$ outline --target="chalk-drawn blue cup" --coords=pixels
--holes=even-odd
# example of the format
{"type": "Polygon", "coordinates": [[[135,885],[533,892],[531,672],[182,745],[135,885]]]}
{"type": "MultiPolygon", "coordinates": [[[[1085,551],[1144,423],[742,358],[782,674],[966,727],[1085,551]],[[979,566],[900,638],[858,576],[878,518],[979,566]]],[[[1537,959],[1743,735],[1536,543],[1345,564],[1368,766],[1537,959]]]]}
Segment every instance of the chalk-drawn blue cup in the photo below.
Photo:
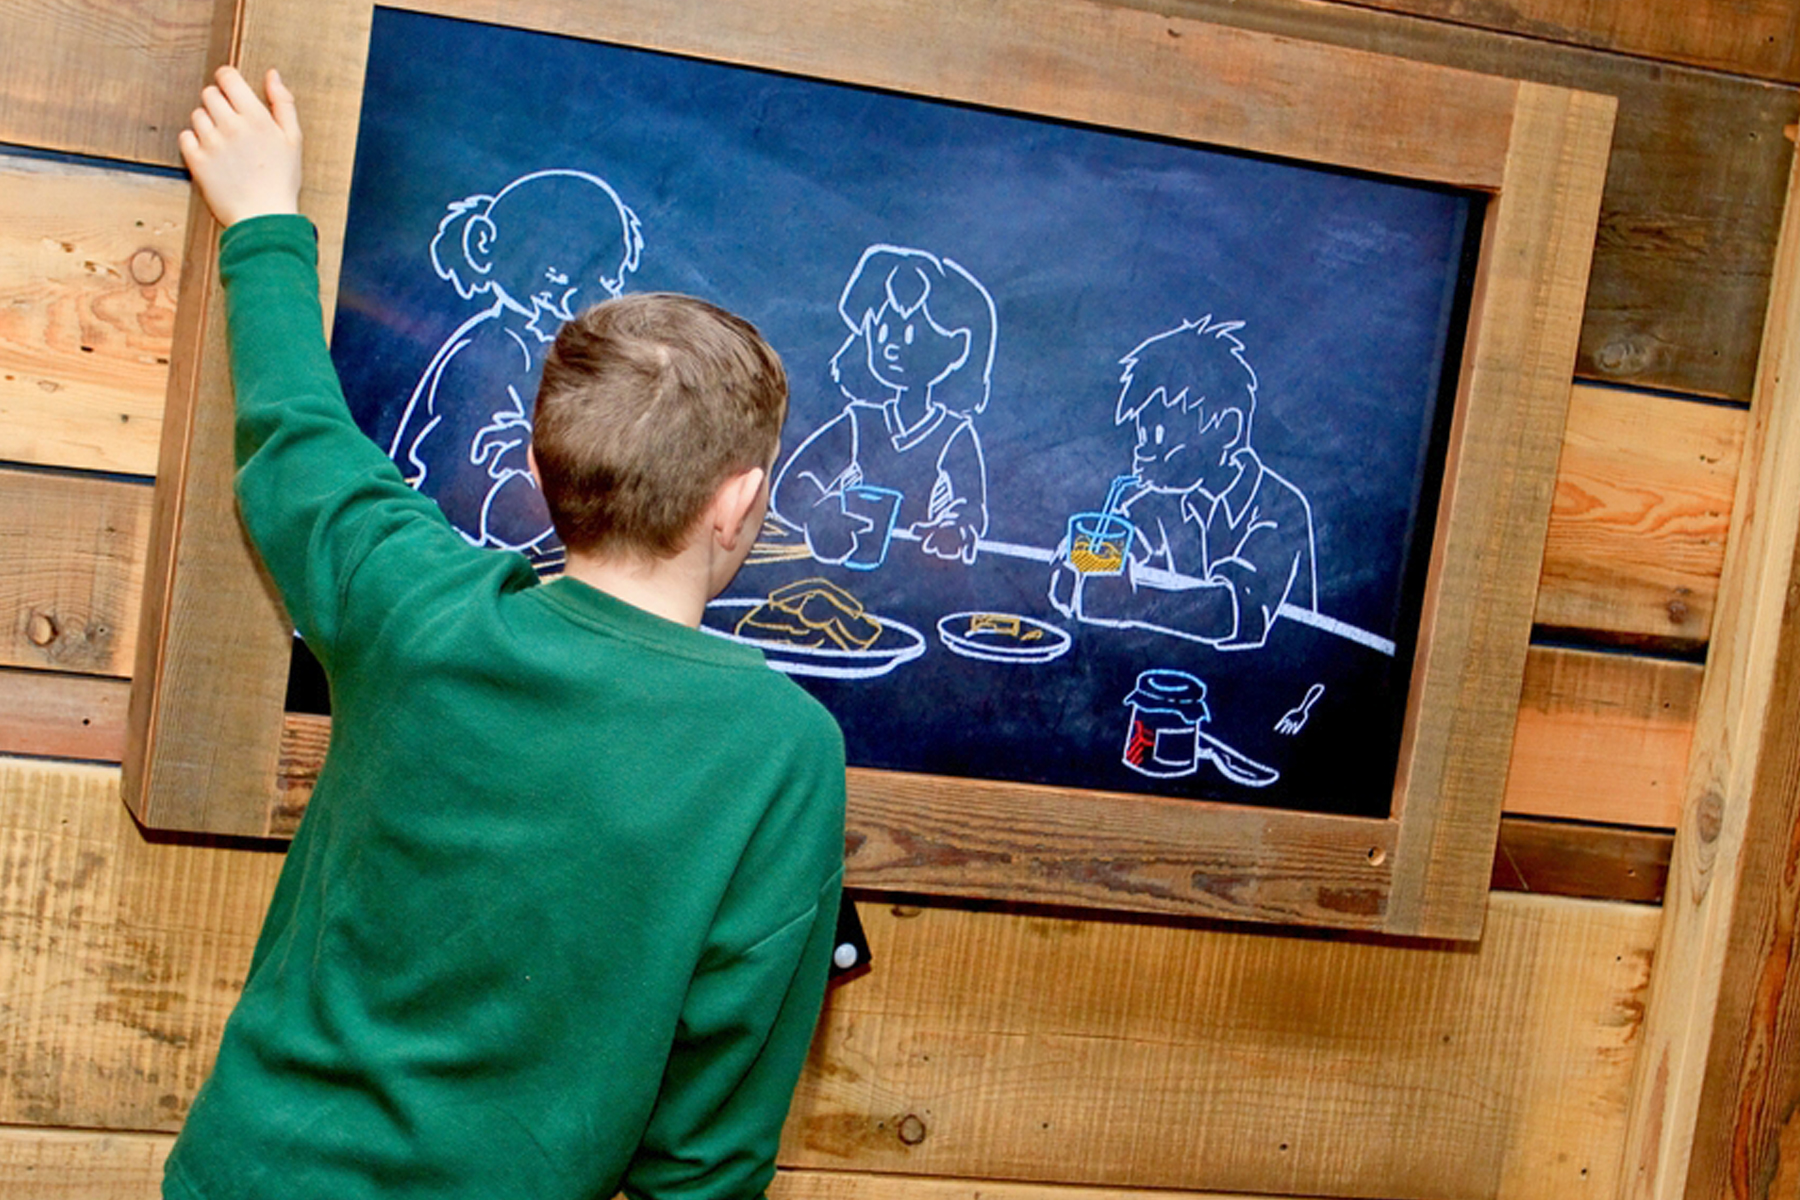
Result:
{"type": "Polygon", "coordinates": [[[1118,514],[1095,512],[1082,512],[1071,515],[1068,523],[1067,542],[1067,558],[1070,566],[1083,575],[1116,575],[1122,572],[1132,530],[1131,522],[1118,514]]]}
{"type": "Polygon", "coordinates": [[[889,546],[903,494],[894,489],[865,485],[854,485],[843,489],[840,499],[841,510],[848,515],[864,518],[872,522],[871,528],[857,532],[855,546],[842,564],[847,567],[860,570],[872,570],[882,565],[889,546]]]}

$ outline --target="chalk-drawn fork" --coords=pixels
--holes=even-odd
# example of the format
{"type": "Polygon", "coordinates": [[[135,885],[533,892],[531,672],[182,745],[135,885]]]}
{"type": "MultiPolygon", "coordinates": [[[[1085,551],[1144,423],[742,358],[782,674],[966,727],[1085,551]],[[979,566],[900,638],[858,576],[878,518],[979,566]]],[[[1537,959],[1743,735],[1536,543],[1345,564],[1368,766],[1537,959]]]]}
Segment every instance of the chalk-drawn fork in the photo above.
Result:
{"type": "Polygon", "coordinates": [[[1314,683],[1309,688],[1300,704],[1287,712],[1275,725],[1275,732],[1289,736],[1297,735],[1303,728],[1309,717],[1312,706],[1322,697],[1325,691],[1324,684],[1314,683]]]}

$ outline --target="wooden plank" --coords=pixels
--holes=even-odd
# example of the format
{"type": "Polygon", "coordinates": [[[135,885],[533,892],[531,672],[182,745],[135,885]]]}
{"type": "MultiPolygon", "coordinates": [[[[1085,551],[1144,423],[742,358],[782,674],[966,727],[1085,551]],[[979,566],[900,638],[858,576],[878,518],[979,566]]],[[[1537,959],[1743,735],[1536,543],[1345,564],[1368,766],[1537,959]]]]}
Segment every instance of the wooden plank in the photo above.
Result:
{"type": "Polygon", "coordinates": [[[1219,25],[1179,23],[1110,3],[1061,6],[1050,21],[1031,4],[932,7],[930,37],[918,36],[919,5],[868,3],[810,7],[806,38],[770,9],[744,3],[722,10],[703,1],[617,6],[598,19],[586,0],[550,0],[527,7],[501,0],[416,0],[410,7],[475,20],[536,28],[1012,110],[1018,110],[1321,163],[1490,190],[1498,186],[1508,146],[1513,83],[1493,76],[1452,76],[1322,43],[1271,44],[1219,25]],[[1155,45],[1155,54],[1131,54],[1130,70],[1120,71],[1120,52],[1155,45]],[[993,29],[1011,30],[997,41],[993,29]]]}
{"type": "MultiPolygon", "coordinates": [[[[1704,1086],[1700,1095],[1687,1197],[1730,1196],[1756,1200],[1788,1200],[1800,1194],[1793,1157],[1800,1144],[1800,971],[1796,971],[1796,925],[1800,920],[1800,619],[1790,598],[1784,617],[1770,699],[1745,831],[1736,897],[1728,930],[1704,1086]],[[1779,1190],[1775,1176],[1784,1166],[1790,1175],[1786,1191],[1779,1190]]],[[[1799,544],[1788,577],[1800,577],[1799,544]]]]}
{"type": "Polygon", "coordinates": [[[833,992],[783,1140],[782,1163],[791,1168],[1302,1195],[1556,1200],[1609,1194],[1616,1180],[1625,1101],[1656,909],[1496,894],[1479,947],[1401,944],[1341,936],[1284,937],[1233,930],[862,905],[876,967],[871,974],[833,992]]]}
{"type": "Polygon", "coordinates": [[[1539,626],[1588,632],[1663,645],[1697,646],[1708,638],[1748,415],[1736,407],[1694,403],[1633,391],[1579,385],[1574,389],[1561,455],[1535,620],[1539,626]]]}
{"type": "Polygon", "coordinates": [[[0,613],[7,614],[0,632],[0,666],[21,666],[100,675],[127,675],[132,661],[149,531],[146,519],[150,488],[130,482],[16,470],[0,470],[0,510],[10,517],[0,528],[0,613]]]}
{"type": "Polygon", "coordinates": [[[1531,650],[1519,707],[1505,805],[1507,813],[1673,829],[1679,820],[1703,669],[1698,664],[1542,647],[1531,650]]]}
{"type": "Polygon", "coordinates": [[[0,753],[93,760],[115,763],[122,758],[129,686],[125,680],[14,669],[0,669],[0,753]]]}
{"type": "Polygon", "coordinates": [[[1800,83],[1800,15],[1788,0],[1643,0],[1612,4],[1572,3],[1568,0],[1349,0],[1367,6],[1547,40],[1677,62],[1789,83],[1800,83]]]}
{"type": "Polygon", "coordinates": [[[1208,1192],[1082,1187],[956,1179],[802,1170],[781,1170],[768,1191],[769,1200],[1269,1200],[1264,1198],[1208,1192]]]}
{"type": "Polygon", "coordinates": [[[1436,936],[1478,936],[1479,930],[1450,914],[1479,917],[1497,834],[1511,739],[1505,727],[1516,711],[1547,522],[1560,440],[1565,424],[1576,338],[1615,105],[1611,98],[1522,84],[1500,204],[1489,208],[1454,421],[1408,698],[1408,716],[1394,792],[1398,834],[1388,930],[1436,936]]]}
{"type": "Polygon", "coordinates": [[[176,1129],[210,1065],[224,1019],[236,998],[282,855],[207,844],[147,841],[119,800],[118,769],[0,758],[0,977],[7,981],[0,1014],[7,1051],[0,1105],[0,1124],[167,1131],[176,1129]]]}
{"type": "Polygon", "coordinates": [[[1673,838],[1673,833],[1514,817],[1503,819],[1490,885],[1495,890],[1659,905],[1664,895],[1673,838]]]}
{"type": "MultiPolygon", "coordinates": [[[[233,415],[222,296],[217,280],[217,225],[197,197],[191,206],[184,255],[189,282],[177,318],[143,600],[123,779],[125,801],[139,819],[152,827],[251,836],[260,834],[275,770],[291,627],[237,517],[233,487],[233,415]]],[[[238,60],[235,27],[220,29],[207,58],[221,62],[238,60]]],[[[307,147],[335,140],[314,125],[307,147]]],[[[309,103],[309,121],[321,116],[321,104],[309,103]]],[[[313,20],[314,33],[326,32],[321,19],[313,20]]],[[[360,72],[360,60],[339,66],[360,72]]],[[[304,75],[294,80],[306,92],[304,75]]]]}
{"type": "Polygon", "coordinates": [[[1759,872],[1768,840],[1785,847],[1793,834],[1783,788],[1765,786],[1782,771],[1782,687],[1791,684],[1794,557],[1800,543],[1800,170],[1788,206],[1767,326],[1757,402],[1752,407],[1709,660],[1702,690],[1682,820],[1676,838],[1626,1144],[1625,1197],[1662,1199],[1703,1194],[1692,1189],[1716,1168],[1715,1116],[1705,1115],[1709,1141],[1695,1157],[1703,1115],[1718,1103],[1717,1081],[1731,1069],[1720,1059],[1713,1032],[1723,1013],[1727,1029],[1739,1000],[1726,992],[1745,984],[1730,953],[1773,897],[1759,872]]]}
{"type": "Polygon", "coordinates": [[[190,185],[177,178],[0,155],[0,460],[147,475],[155,470],[190,185]]]}
{"type": "MultiPolygon", "coordinates": [[[[1481,947],[1386,942],[1127,921],[1078,921],[865,903],[861,911],[879,966],[835,993],[783,1147],[787,1167],[1297,1194],[1550,1198],[1601,1194],[1616,1171],[1617,1138],[1655,909],[1520,896],[1495,896],[1481,947]]],[[[204,1074],[247,960],[281,857],[238,848],[146,841],[119,804],[115,770],[0,760],[0,971],[9,982],[4,1012],[9,1056],[0,1123],[97,1129],[174,1130],[204,1074]]]]}
{"type": "Polygon", "coordinates": [[[1194,18],[1617,96],[1619,107],[1576,371],[1587,379],[1747,401],[1754,385],[1756,356],[1786,185],[1789,146],[1782,131],[1800,119],[1800,92],[1697,70],[1311,0],[1128,0],[1194,18]]]}
{"type": "MultiPolygon", "coordinates": [[[[1637,754],[1664,724],[1679,731],[1664,740],[1679,740],[1685,750],[1692,719],[1691,682],[1667,679],[1667,666],[1654,660],[1638,660],[1635,674],[1579,662],[1563,667],[1562,658],[1615,658],[1569,651],[1535,650],[1527,661],[1527,694],[1547,694],[1554,700],[1537,722],[1521,722],[1514,763],[1554,764],[1570,744],[1589,748],[1585,758],[1569,765],[1563,777],[1550,770],[1532,772],[1533,777],[1556,780],[1554,796],[1542,802],[1509,779],[1509,801],[1524,810],[1553,808],[1552,798],[1577,807],[1594,808],[1594,796],[1611,797],[1604,811],[1642,817],[1631,805],[1644,781],[1637,754]],[[1578,689],[1587,681],[1600,684],[1592,711],[1583,710],[1578,689]],[[1609,760],[1598,753],[1607,746],[1617,751],[1609,760]]],[[[1660,902],[1669,858],[1669,834],[1510,817],[1503,819],[1490,885],[1494,889],[1651,903],[1660,902]]],[[[290,713],[283,723],[279,783],[271,801],[267,829],[271,836],[290,837],[304,811],[329,741],[329,718],[290,713]]],[[[849,833],[853,841],[871,837],[860,805],[853,805],[849,833]]],[[[853,865],[851,881],[867,886],[879,877],[853,865]]],[[[1680,672],[1697,676],[1698,669],[1679,664],[1680,672]]]]}
{"type": "MultiPolygon", "coordinates": [[[[50,1130],[0,1129],[0,1191],[11,1200],[148,1200],[159,1195],[164,1163],[174,1139],[169,1135],[50,1130]]],[[[772,1200],[1248,1200],[1252,1197],[1182,1191],[1071,1187],[814,1171],[781,1171],[767,1193],[772,1200]]]]}
{"type": "Polygon", "coordinates": [[[134,0],[126,5],[109,0],[12,0],[0,9],[0,61],[0,141],[142,163],[179,166],[176,134],[183,126],[211,61],[208,50],[215,20],[230,18],[233,5],[212,0],[134,0]]]}
{"type": "Polygon", "coordinates": [[[0,1193],[12,1200],[150,1200],[159,1195],[164,1162],[174,1140],[170,1135],[23,1129],[0,1129],[0,1193]]]}

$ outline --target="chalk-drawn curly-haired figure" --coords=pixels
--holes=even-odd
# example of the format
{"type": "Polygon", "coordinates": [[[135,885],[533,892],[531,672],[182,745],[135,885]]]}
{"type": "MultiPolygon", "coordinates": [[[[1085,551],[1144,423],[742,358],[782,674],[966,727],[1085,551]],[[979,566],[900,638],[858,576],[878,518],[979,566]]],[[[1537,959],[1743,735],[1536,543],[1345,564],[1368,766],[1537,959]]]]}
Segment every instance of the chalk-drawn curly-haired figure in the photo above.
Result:
{"type": "Polygon", "coordinates": [[[875,521],[858,509],[857,491],[899,493],[893,528],[938,558],[972,562],[988,521],[985,466],[973,419],[988,403],[997,321],[993,300],[984,286],[960,264],[922,250],[879,244],[866,248],[840,297],[839,312],[850,333],[832,359],[832,375],[850,403],[807,438],[778,473],[771,502],[777,516],[804,532],[814,559],[840,564],[858,552],[858,536],[870,534],[875,521]]]}
{"type": "Polygon", "coordinates": [[[593,302],[621,293],[626,276],[637,268],[643,244],[638,219],[603,178],[575,170],[546,170],[520,176],[492,195],[474,195],[450,204],[429,247],[433,267],[465,300],[489,300],[448,337],[424,371],[403,412],[388,451],[412,485],[437,500],[453,524],[474,544],[543,555],[555,545],[548,513],[527,464],[531,408],[544,353],[562,323],[593,302]]]}
{"type": "Polygon", "coordinates": [[[1133,472],[1116,480],[1103,512],[1121,515],[1130,523],[1130,543],[1122,571],[1078,571],[1065,545],[1051,579],[1050,600],[1061,612],[1091,624],[1153,629],[1227,650],[1259,649],[1284,607],[1289,614],[1309,614],[1316,609],[1314,531],[1310,505],[1300,489],[1265,465],[1250,443],[1258,383],[1237,335],[1241,321],[1214,321],[1210,315],[1149,337],[1125,356],[1113,422],[1134,427],[1133,472]]]}

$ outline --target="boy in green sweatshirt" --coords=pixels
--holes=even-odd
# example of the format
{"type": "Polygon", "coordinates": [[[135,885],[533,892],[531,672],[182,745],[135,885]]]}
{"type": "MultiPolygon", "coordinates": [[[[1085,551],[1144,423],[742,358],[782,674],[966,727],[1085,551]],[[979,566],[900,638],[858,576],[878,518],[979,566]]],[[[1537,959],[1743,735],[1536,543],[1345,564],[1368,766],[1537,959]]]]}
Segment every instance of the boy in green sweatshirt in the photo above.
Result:
{"type": "Polygon", "coordinates": [[[270,71],[264,101],[229,67],[206,91],[180,146],[198,187],[219,220],[236,406],[237,491],[244,522],[297,627],[328,671],[334,715],[331,750],[280,877],[239,1004],[167,1165],[165,1197],[470,1197],[752,1197],[761,1194],[821,1003],[842,875],[844,764],[842,738],[830,715],[752,650],[700,631],[701,610],[741,566],[763,517],[787,394],[776,355],[745,322],[696,299],[632,295],[593,308],[563,329],[544,369],[533,437],[536,471],[569,559],[564,576],[541,584],[523,557],[472,548],[351,421],[323,339],[313,228],[299,215],[300,137],[293,96],[270,71]]]}

